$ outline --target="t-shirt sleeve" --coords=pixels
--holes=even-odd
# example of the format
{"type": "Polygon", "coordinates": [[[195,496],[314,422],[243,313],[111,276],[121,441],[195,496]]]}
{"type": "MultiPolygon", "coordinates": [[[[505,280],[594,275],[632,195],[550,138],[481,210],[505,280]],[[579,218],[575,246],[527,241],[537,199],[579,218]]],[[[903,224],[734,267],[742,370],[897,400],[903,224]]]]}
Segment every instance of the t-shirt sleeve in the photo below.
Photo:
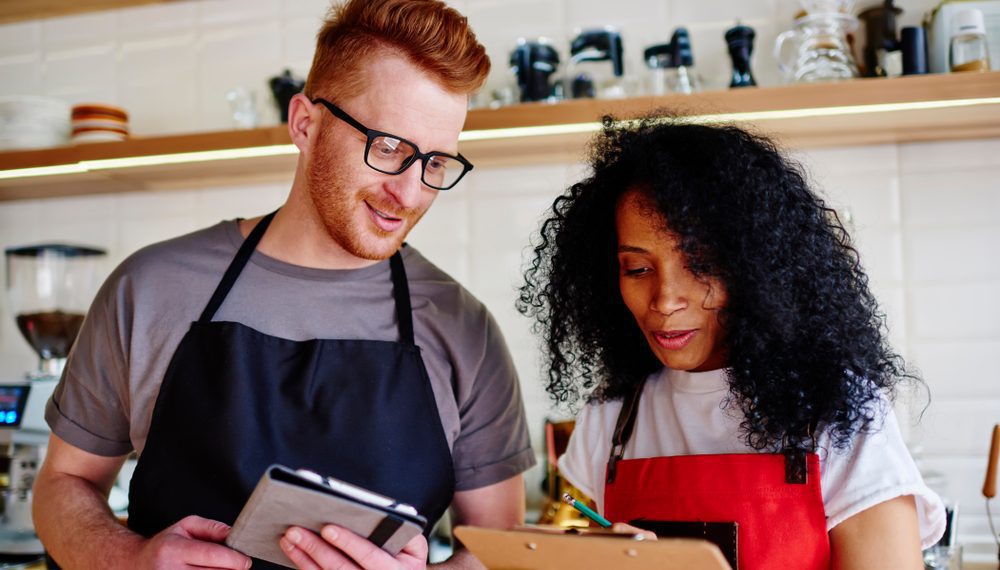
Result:
{"type": "Polygon", "coordinates": [[[608,424],[609,418],[616,418],[621,405],[620,401],[597,404],[587,404],[577,416],[575,427],[567,446],[566,452],[558,459],[558,467],[561,476],[595,502],[598,512],[604,513],[603,498],[607,460],[611,445],[611,428],[608,424]]]}
{"type": "Polygon", "coordinates": [[[924,482],[902,439],[896,417],[889,402],[883,401],[879,404],[884,411],[883,421],[856,436],[850,449],[842,450],[823,445],[826,456],[821,475],[828,531],[856,514],[881,503],[901,496],[912,495],[915,500],[922,544],[924,549],[937,542],[943,534],[945,527],[945,512],[943,502],[924,482]]]}
{"type": "Polygon", "coordinates": [[[101,287],[85,319],[69,356],[62,377],[46,406],[45,419],[54,434],[79,449],[101,456],[121,456],[133,451],[129,433],[130,422],[125,404],[128,400],[128,369],[125,307],[130,305],[124,293],[126,281],[119,267],[101,287]]]}
{"type": "Polygon", "coordinates": [[[459,400],[460,432],[453,446],[453,458],[455,465],[456,489],[460,491],[481,488],[504,480],[519,474],[537,463],[531,445],[517,373],[499,327],[490,315],[483,309],[484,323],[480,329],[485,337],[480,351],[475,355],[463,355],[464,359],[474,356],[474,361],[465,367],[474,378],[465,396],[459,400]]]}

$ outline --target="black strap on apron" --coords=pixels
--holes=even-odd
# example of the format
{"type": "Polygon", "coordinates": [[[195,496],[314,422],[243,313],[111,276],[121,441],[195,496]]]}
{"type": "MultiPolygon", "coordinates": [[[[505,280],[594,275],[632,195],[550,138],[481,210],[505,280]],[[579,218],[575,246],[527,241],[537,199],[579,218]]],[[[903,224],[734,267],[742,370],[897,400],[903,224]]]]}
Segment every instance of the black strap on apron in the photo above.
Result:
{"type": "Polygon", "coordinates": [[[624,398],[623,405],[617,420],[608,463],[606,483],[611,483],[615,480],[617,463],[624,456],[624,447],[631,437],[636,420],[638,403],[647,380],[643,377],[637,384],[634,390],[624,398]]]}
{"type": "Polygon", "coordinates": [[[211,321],[249,260],[277,212],[277,210],[265,216],[257,223],[248,236],[243,242],[236,255],[231,262],[206,307],[199,318],[199,322],[207,322],[211,321]]]}

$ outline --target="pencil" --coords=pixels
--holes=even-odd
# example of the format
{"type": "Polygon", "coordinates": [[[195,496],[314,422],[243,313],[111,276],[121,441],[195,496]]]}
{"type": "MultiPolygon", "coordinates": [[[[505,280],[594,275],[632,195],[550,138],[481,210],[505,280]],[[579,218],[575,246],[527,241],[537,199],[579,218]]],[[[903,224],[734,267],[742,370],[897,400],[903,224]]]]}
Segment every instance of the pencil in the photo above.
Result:
{"type": "Polygon", "coordinates": [[[589,519],[604,528],[608,528],[612,526],[612,523],[590,508],[567,493],[563,493],[563,501],[574,507],[576,509],[589,519]]]}

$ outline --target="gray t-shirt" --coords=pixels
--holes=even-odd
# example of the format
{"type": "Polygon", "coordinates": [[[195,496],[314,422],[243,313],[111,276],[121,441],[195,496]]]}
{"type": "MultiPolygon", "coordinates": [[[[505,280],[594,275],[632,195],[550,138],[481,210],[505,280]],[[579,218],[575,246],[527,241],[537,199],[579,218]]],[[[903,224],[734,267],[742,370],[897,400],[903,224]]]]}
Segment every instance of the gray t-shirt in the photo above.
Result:
{"type": "MultiPolygon", "coordinates": [[[[126,259],[109,277],[95,299],[69,358],[63,377],[46,408],[46,419],[55,435],[85,451],[104,456],[119,456],[135,450],[142,455],[158,390],[174,352],[193,321],[197,320],[243,240],[237,222],[233,220],[145,248],[126,259]]],[[[413,308],[415,338],[428,371],[439,414],[453,456],[457,490],[476,489],[516,475],[534,464],[516,372],[500,330],[486,308],[458,283],[409,246],[402,249],[413,308]]],[[[388,260],[355,271],[315,269],[291,265],[255,251],[213,320],[239,322],[266,334],[298,341],[320,338],[365,339],[395,341],[399,339],[388,260]]]]}

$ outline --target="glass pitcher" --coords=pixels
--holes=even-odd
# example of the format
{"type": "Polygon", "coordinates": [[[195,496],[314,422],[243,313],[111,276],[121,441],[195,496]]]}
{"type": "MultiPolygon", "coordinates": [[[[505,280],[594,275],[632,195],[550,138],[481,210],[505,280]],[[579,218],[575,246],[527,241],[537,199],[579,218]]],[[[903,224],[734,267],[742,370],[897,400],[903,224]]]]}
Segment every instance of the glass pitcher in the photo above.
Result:
{"type": "Polygon", "coordinates": [[[848,34],[856,30],[858,26],[858,19],[851,14],[839,12],[822,12],[807,14],[795,20],[795,27],[779,35],[776,40],[774,53],[780,67],[789,81],[807,83],[850,79],[859,75],[847,38],[848,34]]]}

